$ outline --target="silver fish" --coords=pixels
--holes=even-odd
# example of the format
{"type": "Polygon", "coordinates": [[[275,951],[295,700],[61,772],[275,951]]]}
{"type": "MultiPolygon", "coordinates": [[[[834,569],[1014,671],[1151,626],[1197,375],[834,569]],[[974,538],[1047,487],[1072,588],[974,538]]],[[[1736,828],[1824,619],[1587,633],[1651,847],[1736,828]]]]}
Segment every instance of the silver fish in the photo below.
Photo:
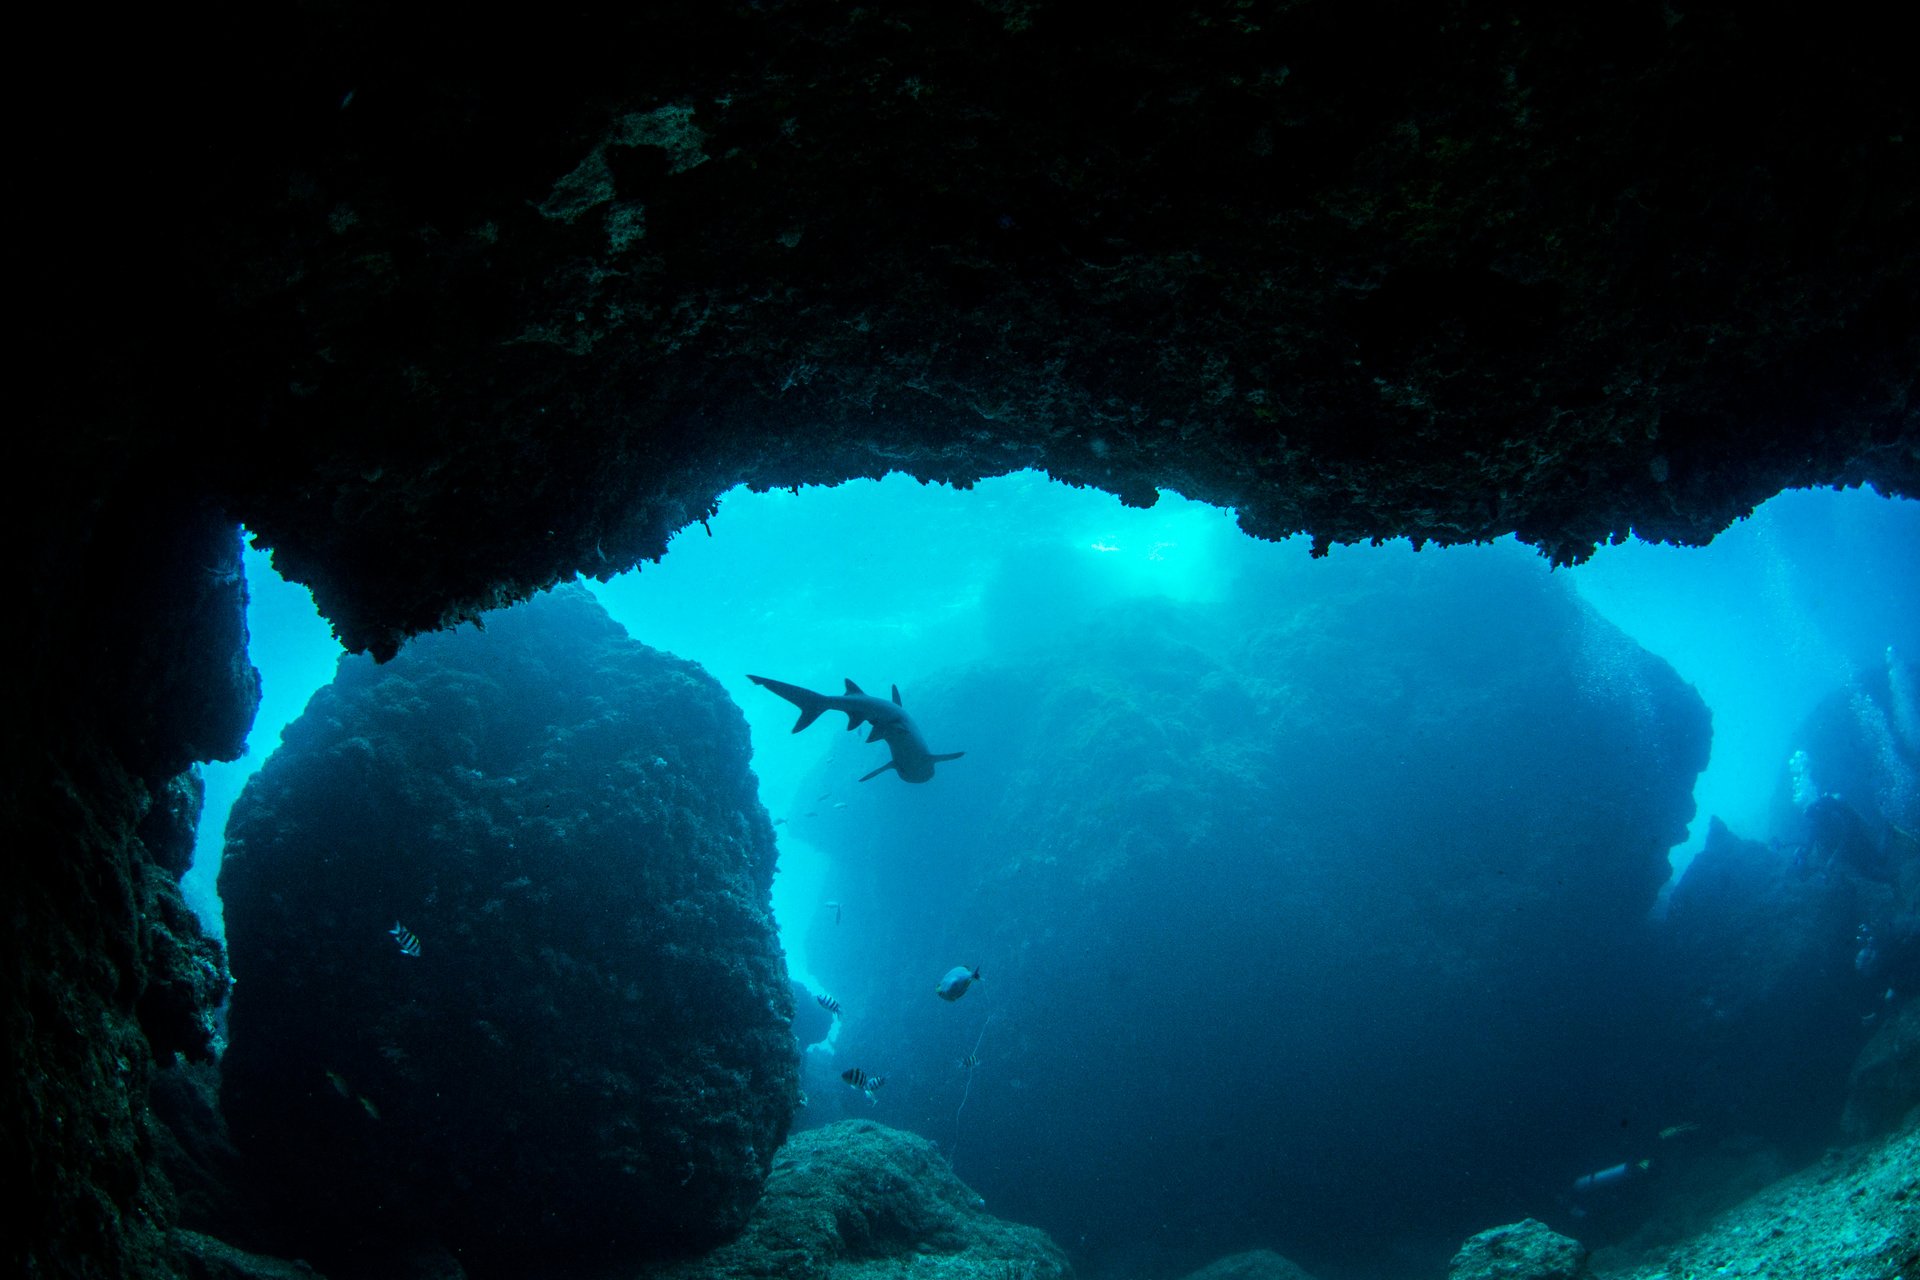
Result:
{"type": "Polygon", "coordinates": [[[964,996],[972,983],[981,980],[981,975],[978,967],[970,969],[964,966],[956,966],[945,974],[936,986],[936,994],[945,1001],[953,1002],[964,996]]]}

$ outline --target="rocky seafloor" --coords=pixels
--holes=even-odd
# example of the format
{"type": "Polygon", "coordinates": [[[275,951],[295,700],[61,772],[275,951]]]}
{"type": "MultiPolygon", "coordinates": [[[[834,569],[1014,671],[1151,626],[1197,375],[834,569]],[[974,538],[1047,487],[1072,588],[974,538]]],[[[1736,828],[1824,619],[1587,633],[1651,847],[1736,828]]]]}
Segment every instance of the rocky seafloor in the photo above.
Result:
{"type": "Polygon", "coordinates": [[[1773,1184],[1715,1218],[1707,1228],[1687,1241],[1628,1260],[1601,1250],[1591,1261],[1600,1280],[1702,1280],[1709,1277],[1761,1280],[1911,1280],[1920,1275],[1920,1112],[1915,1112],[1901,1130],[1878,1141],[1831,1152],[1816,1163],[1773,1184]]]}
{"type": "MultiPolygon", "coordinates": [[[[794,1134],[778,1155],[764,1195],[738,1238],[704,1255],[621,1275],[637,1280],[881,1280],[1061,1280],[1074,1274],[1068,1258],[1043,1231],[994,1217],[974,1191],[956,1177],[931,1142],[869,1121],[851,1120],[794,1134]]],[[[1691,1239],[1628,1256],[1622,1248],[1594,1252],[1532,1220],[1491,1228],[1467,1240],[1446,1270],[1446,1280],[1912,1280],[1920,1274],[1920,1112],[1902,1130],[1878,1141],[1831,1153],[1719,1215],[1691,1239]]],[[[210,1280],[313,1280],[322,1274],[301,1262],[251,1255],[197,1232],[175,1231],[190,1274],[210,1280]]],[[[1189,1274],[1183,1280],[1316,1280],[1307,1270],[1269,1249],[1230,1254],[1189,1274]]],[[[463,1274],[456,1260],[441,1252],[393,1274],[455,1280],[463,1274]]],[[[1377,1280],[1442,1280],[1425,1272],[1377,1280]]]]}

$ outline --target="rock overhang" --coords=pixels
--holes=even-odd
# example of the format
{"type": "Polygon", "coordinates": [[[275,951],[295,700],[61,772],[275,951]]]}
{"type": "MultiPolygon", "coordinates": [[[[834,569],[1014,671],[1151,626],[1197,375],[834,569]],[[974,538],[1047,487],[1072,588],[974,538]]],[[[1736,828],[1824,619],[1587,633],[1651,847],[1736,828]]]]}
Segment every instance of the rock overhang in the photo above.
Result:
{"type": "Polygon", "coordinates": [[[349,648],[389,654],[406,635],[471,617],[576,573],[608,574],[657,556],[728,487],[828,483],[895,470],[958,484],[1028,466],[1144,504],[1163,488],[1233,508],[1254,536],[1467,542],[1514,532],[1560,562],[1624,535],[1700,543],[1784,486],[1872,482],[1889,494],[1919,490],[1920,174],[1895,39],[1860,24],[1825,32],[1728,7],[1525,16],[1498,5],[1220,6],[1083,23],[1064,6],[984,4],[822,12],[803,5],[583,7],[508,31],[338,7],[280,15],[242,33],[263,57],[137,69],[74,110],[70,131],[128,119],[143,97],[171,92],[197,141],[188,152],[122,127],[123,170],[81,166],[55,142],[38,156],[84,211],[47,234],[71,254],[44,281],[52,320],[71,319],[100,382],[85,390],[71,462],[104,440],[251,528],[285,574],[308,584],[349,648]],[[110,193],[130,172],[152,196],[138,242],[113,241],[110,193]]]}

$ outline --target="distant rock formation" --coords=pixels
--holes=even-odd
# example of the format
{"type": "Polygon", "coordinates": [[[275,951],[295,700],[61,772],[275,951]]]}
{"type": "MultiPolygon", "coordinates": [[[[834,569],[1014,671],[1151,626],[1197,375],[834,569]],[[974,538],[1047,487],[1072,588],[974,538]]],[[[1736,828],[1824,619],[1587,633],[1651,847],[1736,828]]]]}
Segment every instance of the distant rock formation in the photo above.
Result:
{"type": "Polygon", "coordinates": [[[1891,1130],[1920,1105],[1920,1005],[1909,991],[1903,1003],[1891,1003],[1875,1021],[1874,1032],[1855,1060],[1848,1079],[1847,1097],[1842,1116],[1843,1130],[1852,1138],[1873,1137],[1891,1130]]]}
{"type": "Polygon", "coordinates": [[[253,1181],[285,1210],[267,1236],[274,1252],[337,1263],[347,1252],[432,1242],[461,1251],[472,1273],[708,1245],[741,1228],[786,1132],[796,1088],[789,985],[768,907],[775,845],[749,769],[746,727],[736,708],[699,668],[631,641],[581,588],[567,588],[488,619],[486,630],[424,636],[388,665],[346,658],[235,805],[221,883],[236,984],[222,1102],[253,1181]]]}
{"type": "MultiPolygon", "coordinates": [[[[810,967],[862,1016],[841,1028],[833,1070],[855,1063],[890,1077],[872,1113],[957,1145],[957,1169],[1022,1220],[1161,1250],[1170,1274],[1254,1232],[1321,1271],[1380,1244],[1367,1207],[1392,1198],[1401,1237],[1421,1240],[1436,1268],[1477,1217],[1624,1157],[1596,1144],[1590,1165],[1540,1135],[1577,1133],[1617,1142],[1624,1118],[1653,1130],[1675,1118],[1661,1102],[1659,972],[1646,919],[1693,811],[1692,782],[1708,756],[1709,719],[1697,693],[1516,548],[1378,558],[1314,580],[1311,604],[1274,608],[1257,601],[1301,599],[1306,565],[1253,572],[1228,603],[1139,607],[1089,620],[1047,647],[913,691],[912,712],[931,735],[967,746],[966,761],[925,788],[871,790],[819,819],[810,838],[837,859],[822,893],[868,904],[860,927],[815,927],[808,939],[810,967]],[[959,1003],[935,1000],[933,983],[954,964],[982,965],[983,981],[959,1003]],[[1207,1178],[1168,1180],[1167,1167],[1207,1169],[1207,1178]],[[1441,1175],[1447,1195],[1408,1195],[1441,1175]]],[[[809,1115],[868,1112],[867,1102],[825,1079],[809,1115]]],[[[849,785],[861,761],[830,758],[826,785],[849,785]]]]}
{"type": "Polygon", "coordinates": [[[1857,886],[1844,877],[1826,878],[1797,863],[1792,851],[1740,838],[1714,818],[1704,844],[1672,892],[1662,940],[1676,987],[1678,1040],[1672,1056],[1676,1070],[1692,1078],[1691,1093],[1713,1113],[1690,1108],[1692,1119],[1727,1123],[1777,1139],[1823,1142],[1843,1096],[1849,1061],[1866,1036],[1860,1019],[1873,1013],[1878,994],[1854,967],[1861,907],[1857,886]]]}
{"type": "Polygon", "coordinates": [[[956,1177],[931,1141],[868,1121],[845,1121],[794,1135],[776,1161],[764,1195],[740,1237],[705,1256],[662,1269],[651,1280],[745,1280],[750,1277],[780,1277],[784,1280],[834,1280],[879,1274],[875,1263],[918,1264],[929,1269],[923,1274],[996,1280],[1060,1280],[1071,1273],[1065,1256],[1042,1231],[990,1216],[979,1196],[956,1177]]]}

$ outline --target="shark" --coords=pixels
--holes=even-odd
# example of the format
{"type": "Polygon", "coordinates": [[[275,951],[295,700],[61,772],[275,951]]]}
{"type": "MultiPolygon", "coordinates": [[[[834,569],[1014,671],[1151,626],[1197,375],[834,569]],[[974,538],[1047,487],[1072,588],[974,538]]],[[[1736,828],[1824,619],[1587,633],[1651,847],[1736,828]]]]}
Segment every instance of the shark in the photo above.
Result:
{"type": "Polygon", "coordinates": [[[867,742],[886,741],[892,755],[888,762],[861,777],[862,783],[892,769],[909,784],[931,781],[935,764],[960,758],[965,752],[932,753],[918,728],[903,708],[898,686],[891,687],[892,701],[864,693],[851,679],[846,679],[844,695],[829,695],[750,673],[747,679],[799,707],[800,714],[791,732],[803,731],[825,711],[842,711],[848,715],[850,732],[865,723],[871,726],[867,742]]]}

